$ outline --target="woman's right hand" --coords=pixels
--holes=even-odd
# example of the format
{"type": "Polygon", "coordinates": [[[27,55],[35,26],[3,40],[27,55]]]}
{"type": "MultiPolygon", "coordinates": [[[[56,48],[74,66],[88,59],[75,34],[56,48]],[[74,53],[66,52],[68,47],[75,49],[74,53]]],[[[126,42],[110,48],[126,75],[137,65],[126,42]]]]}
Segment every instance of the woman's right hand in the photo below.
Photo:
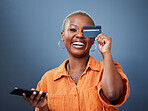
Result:
{"type": "Polygon", "coordinates": [[[36,107],[41,109],[45,107],[47,107],[47,93],[46,96],[42,97],[41,98],[42,92],[41,90],[37,96],[36,95],[37,93],[34,89],[34,91],[30,97],[27,97],[25,93],[23,93],[23,97],[31,106],[36,107]],[[35,98],[35,96],[36,96],[36,97],[35,98]]]}

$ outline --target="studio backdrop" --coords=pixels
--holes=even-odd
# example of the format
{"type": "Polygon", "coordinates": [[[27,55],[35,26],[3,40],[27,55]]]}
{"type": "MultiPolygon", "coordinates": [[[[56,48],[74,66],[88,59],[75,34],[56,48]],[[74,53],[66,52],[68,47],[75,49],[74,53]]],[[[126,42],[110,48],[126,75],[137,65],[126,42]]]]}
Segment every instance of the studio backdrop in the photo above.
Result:
{"type": "MultiPolygon", "coordinates": [[[[147,81],[148,75],[147,71],[148,63],[148,33],[148,0],[74,0],[76,1],[70,0],[0,0],[0,85],[1,89],[0,94],[1,101],[0,102],[0,111],[32,111],[35,109],[25,101],[24,101],[22,97],[11,95],[9,94],[15,86],[27,89],[34,87],[35,89],[38,82],[46,71],[50,70],[59,66],[68,56],[66,49],[61,49],[58,47],[58,43],[61,39],[62,22],[67,15],[72,12],[77,10],[81,10],[85,11],[90,14],[97,24],[102,26],[102,32],[108,36],[112,38],[112,53],[114,61],[117,61],[122,67],[124,72],[127,76],[129,80],[131,93],[128,99],[125,104],[119,108],[122,111],[146,111],[148,95],[148,87],[147,89],[148,79],[147,81]]],[[[95,52],[89,53],[98,60],[101,61],[103,60],[98,48],[95,52]]]]}

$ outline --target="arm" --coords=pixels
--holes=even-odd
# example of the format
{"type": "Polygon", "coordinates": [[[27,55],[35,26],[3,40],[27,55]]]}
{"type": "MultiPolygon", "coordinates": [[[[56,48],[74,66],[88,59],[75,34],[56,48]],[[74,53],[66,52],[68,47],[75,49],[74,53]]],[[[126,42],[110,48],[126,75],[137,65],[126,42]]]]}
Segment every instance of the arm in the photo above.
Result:
{"type": "Polygon", "coordinates": [[[113,101],[117,100],[122,94],[123,92],[123,82],[120,75],[119,74],[116,68],[112,59],[112,57],[110,53],[106,53],[105,55],[104,53],[104,69],[102,77],[102,87],[103,93],[108,100],[113,101]]]}
{"type": "Polygon", "coordinates": [[[106,36],[106,35],[102,33],[97,36],[96,40],[98,40],[99,45],[99,49],[103,57],[104,61],[104,69],[102,77],[102,85],[103,95],[110,101],[114,101],[118,99],[123,93],[123,83],[122,79],[117,70],[114,64],[111,53],[111,40],[112,42],[111,38],[106,36]]]}

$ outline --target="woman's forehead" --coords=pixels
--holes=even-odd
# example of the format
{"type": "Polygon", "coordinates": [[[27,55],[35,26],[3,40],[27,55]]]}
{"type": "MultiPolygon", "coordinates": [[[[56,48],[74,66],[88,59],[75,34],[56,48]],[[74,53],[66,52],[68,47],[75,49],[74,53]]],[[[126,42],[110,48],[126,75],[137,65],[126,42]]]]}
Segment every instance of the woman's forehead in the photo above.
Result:
{"type": "Polygon", "coordinates": [[[81,14],[77,15],[74,15],[70,17],[67,21],[67,25],[70,26],[71,24],[80,25],[78,24],[87,25],[94,25],[94,23],[89,17],[85,15],[79,15],[81,14]]]}

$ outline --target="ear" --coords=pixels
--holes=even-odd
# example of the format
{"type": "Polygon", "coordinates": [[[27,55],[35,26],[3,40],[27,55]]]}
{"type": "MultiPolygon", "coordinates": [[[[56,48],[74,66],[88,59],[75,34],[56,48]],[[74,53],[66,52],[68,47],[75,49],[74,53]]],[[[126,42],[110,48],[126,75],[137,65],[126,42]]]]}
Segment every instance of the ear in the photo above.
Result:
{"type": "Polygon", "coordinates": [[[61,32],[61,38],[63,42],[64,40],[64,32],[61,32]]]}

